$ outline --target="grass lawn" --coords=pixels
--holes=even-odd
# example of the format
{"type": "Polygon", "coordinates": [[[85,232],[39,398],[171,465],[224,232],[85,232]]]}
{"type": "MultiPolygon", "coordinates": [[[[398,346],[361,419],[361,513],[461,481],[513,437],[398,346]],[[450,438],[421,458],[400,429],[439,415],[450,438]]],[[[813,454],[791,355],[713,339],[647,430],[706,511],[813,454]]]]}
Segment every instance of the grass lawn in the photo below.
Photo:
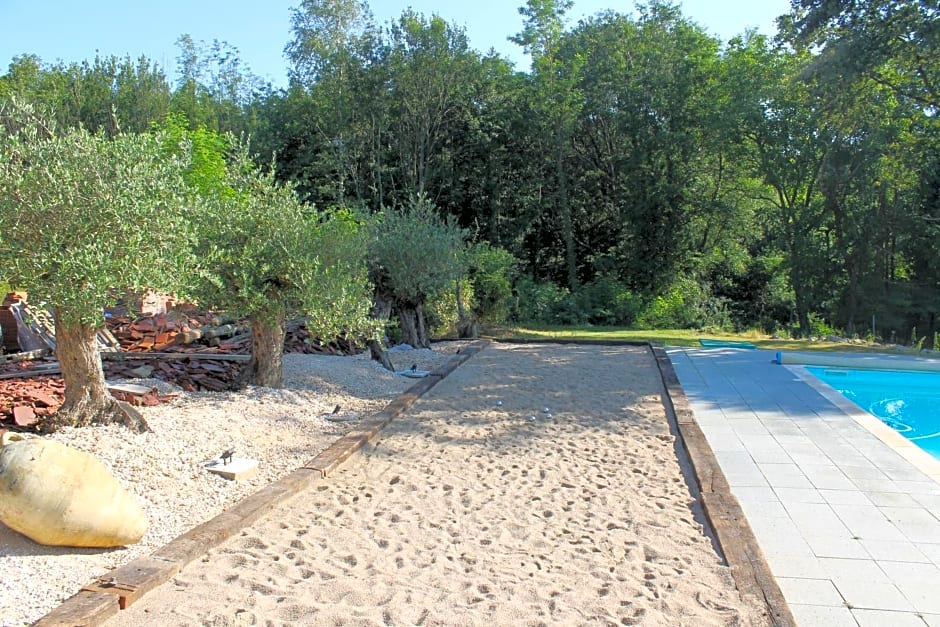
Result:
{"type": "Polygon", "coordinates": [[[699,346],[699,338],[718,340],[743,341],[749,342],[761,349],[773,350],[835,352],[870,353],[917,354],[906,347],[891,347],[875,345],[813,341],[807,340],[780,340],[752,333],[741,334],[723,333],[714,334],[694,330],[676,329],[662,329],[650,330],[609,327],[545,327],[525,326],[519,327],[487,329],[486,336],[501,340],[522,339],[551,339],[607,341],[615,340],[628,341],[653,341],[664,345],[681,346],[699,346]]]}

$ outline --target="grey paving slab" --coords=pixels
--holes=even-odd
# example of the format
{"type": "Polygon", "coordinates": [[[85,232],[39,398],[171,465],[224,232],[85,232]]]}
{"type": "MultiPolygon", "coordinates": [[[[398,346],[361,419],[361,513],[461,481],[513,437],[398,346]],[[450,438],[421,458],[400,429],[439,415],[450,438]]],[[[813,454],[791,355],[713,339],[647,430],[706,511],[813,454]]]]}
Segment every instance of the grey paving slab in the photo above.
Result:
{"type": "MultiPolygon", "coordinates": [[[[771,565],[774,576],[779,577],[806,579],[825,579],[827,575],[821,564],[820,559],[814,556],[778,556],[771,565]]],[[[792,603],[793,599],[787,600],[792,603]]]]}
{"type": "Polygon", "coordinates": [[[739,501],[744,502],[765,502],[780,503],[779,499],[774,490],[768,487],[741,487],[734,492],[739,501]]]}
{"type": "Polygon", "coordinates": [[[747,516],[771,518],[788,518],[789,514],[783,504],[778,501],[764,501],[757,499],[752,500],[740,498],[739,501],[747,516]]]}
{"type": "Polygon", "coordinates": [[[819,493],[825,501],[833,505],[852,505],[861,506],[874,504],[867,495],[855,489],[850,488],[848,489],[819,489],[819,493]]]}
{"type": "Polygon", "coordinates": [[[870,609],[914,613],[918,611],[915,607],[901,591],[897,584],[879,581],[868,581],[857,579],[840,579],[836,578],[832,580],[839,592],[844,598],[847,606],[853,609],[870,609]]]}
{"type": "Polygon", "coordinates": [[[774,490],[780,500],[785,503],[795,502],[806,503],[825,503],[827,502],[820,490],[813,488],[775,488],[774,490]]]}
{"type": "Polygon", "coordinates": [[[926,624],[922,617],[908,613],[877,610],[853,609],[852,614],[860,627],[925,627],[926,624]]]}
{"type": "Polygon", "coordinates": [[[905,507],[901,508],[895,507],[880,507],[880,511],[901,531],[908,540],[927,543],[940,541],[940,520],[936,519],[926,508],[905,507]]]}
{"type": "Polygon", "coordinates": [[[774,364],[772,352],[755,350],[675,348],[668,351],[696,417],[744,511],[799,625],[828,625],[940,625],[940,517],[940,472],[926,467],[877,427],[854,406],[811,379],[804,371],[774,364]]]}
{"type": "Polygon", "coordinates": [[[822,490],[841,490],[852,491],[855,487],[848,477],[837,467],[831,463],[815,464],[817,463],[804,463],[799,465],[800,469],[816,488],[822,490]]]}
{"type": "Polygon", "coordinates": [[[862,560],[871,558],[861,543],[861,539],[852,537],[847,534],[840,529],[834,530],[830,533],[825,532],[820,533],[805,529],[800,529],[802,534],[816,556],[823,558],[841,558],[862,560]]]}
{"type": "Polygon", "coordinates": [[[849,609],[845,607],[809,605],[790,603],[790,609],[799,625],[810,627],[818,626],[833,627],[859,627],[857,622],[849,609]]]}
{"type": "Polygon", "coordinates": [[[917,563],[931,563],[930,559],[928,558],[920,547],[911,542],[907,541],[861,540],[861,543],[872,558],[880,563],[887,561],[895,561],[917,563]]]}
{"type": "Polygon", "coordinates": [[[829,606],[839,607],[843,602],[843,598],[830,579],[808,579],[777,577],[778,583],[788,600],[798,604],[829,606]]]}
{"type": "Polygon", "coordinates": [[[940,566],[940,544],[934,543],[917,543],[917,549],[921,552],[934,564],[940,566]]]}
{"type": "Polygon", "coordinates": [[[875,505],[882,507],[916,508],[920,505],[916,498],[911,494],[892,492],[864,492],[864,495],[875,505]]]}
{"type": "Polygon", "coordinates": [[[801,470],[799,466],[793,463],[761,463],[756,464],[771,486],[775,488],[801,488],[808,489],[814,487],[807,477],[801,470]]]}

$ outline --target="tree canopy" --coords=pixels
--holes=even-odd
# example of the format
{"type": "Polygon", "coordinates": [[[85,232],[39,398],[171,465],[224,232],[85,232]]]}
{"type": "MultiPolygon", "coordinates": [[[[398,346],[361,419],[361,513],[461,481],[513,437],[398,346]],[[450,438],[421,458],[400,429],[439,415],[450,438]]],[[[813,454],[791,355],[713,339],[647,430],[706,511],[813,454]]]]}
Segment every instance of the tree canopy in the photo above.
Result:
{"type": "Polygon", "coordinates": [[[188,270],[197,265],[190,249],[195,235],[190,217],[199,208],[183,177],[190,154],[184,151],[169,159],[163,148],[163,138],[157,134],[122,134],[113,139],[78,128],[51,129],[35,111],[11,103],[0,110],[0,117],[6,126],[0,160],[0,275],[31,294],[32,298],[60,309],[66,322],[98,324],[103,320],[103,309],[125,288],[153,288],[185,294],[192,288],[188,270]]]}
{"type": "Polygon", "coordinates": [[[59,130],[33,109],[12,101],[0,109],[0,243],[0,275],[16,286],[27,291],[35,305],[53,310],[57,334],[57,352],[66,386],[66,399],[58,417],[58,422],[84,424],[93,420],[125,418],[106,391],[96,336],[104,324],[104,309],[127,289],[153,288],[180,294],[190,292],[197,263],[192,251],[195,233],[188,215],[199,210],[198,201],[183,178],[189,155],[185,150],[175,157],[167,156],[162,139],[158,134],[121,134],[109,139],[103,131],[93,134],[79,127],[59,130]]]}
{"type": "Polygon", "coordinates": [[[369,271],[377,290],[387,292],[399,317],[404,342],[417,347],[428,347],[429,336],[424,315],[424,307],[431,296],[450,287],[464,271],[463,249],[466,232],[457,226],[453,218],[442,218],[427,198],[419,196],[400,209],[384,211],[374,217],[368,253],[369,271]]]}
{"type": "MultiPolygon", "coordinates": [[[[749,31],[724,43],[685,16],[676,3],[659,0],[643,4],[631,15],[606,11],[572,24],[567,18],[578,2],[539,0],[521,2],[519,24],[506,34],[531,54],[532,67],[517,68],[494,52],[475,51],[460,26],[409,9],[385,25],[377,24],[364,0],[308,0],[292,9],[286,48],[291,83],[285,90],[259,84],[231,46],[180,37],[180,75],[169,81],[151,61],[107,58],[50,65],[31,55],[16,57],[0,80],[0,98],[19,97],[53,107],[60,128],[81,126],[109,137],[145,130],[177,113],[185,113],[188,132],[244,132],[260,170],[291,186],[308,207],[350,207],[363,217],[426,197],[439,217],[466,231],[470,242],[504,249],[515,260],[508,311],[546,323],[709,326],[816,335],[834,332],[898,338],[939,333],[940,273],[935,268],[940,223],[937,35],[940,16],[934,2],[793,0],[773,39],[749,31]]],[[[333,217],[318,222],[346,228],[356,223],[333,217]]]]}
{"type": "Polygon", "coordinates": [[[264,171],[249,158],[248,147],[234,138],[201,128],[190,132],[180,119],[169,118],[167,149],[172,153],[185,148],[193,155],[183,178],[199,195],[203,209],[189,216],[196,234],[193,251],[201,266],[193,291],[200,305],[250,319],[253,331],[252,359],[247,376],[251,383],[279,388],[283,382],[281,360],[286,316],[304,316],[308,330],[324,339],[347,333],[354,335],[369,334],[374,326],[368,318],[369,303],[365,258],[366,233],[359,220],[348,210],[321,211],[300,201],[293,184],[276,182],[273,171],[264,171]]]}

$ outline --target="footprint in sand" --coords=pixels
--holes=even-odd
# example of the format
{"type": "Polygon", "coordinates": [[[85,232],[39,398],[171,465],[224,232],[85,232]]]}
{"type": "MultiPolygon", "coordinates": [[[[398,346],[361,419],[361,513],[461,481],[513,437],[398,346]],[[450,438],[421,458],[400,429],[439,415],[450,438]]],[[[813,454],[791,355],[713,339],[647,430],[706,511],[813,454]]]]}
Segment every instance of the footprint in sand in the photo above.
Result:
{"type": "Polygon", "coordinates": [[[631,615],[621,617],[621,624],[626,625],[640,625],[646,613],[646,610],[642,608],[636,608],[631,615]]]}
{"type": "MultiPolygon", "coordinates": [[[[313,624],[310,622],[316,615],[317,611],[315,608],[298,605],[289,605],[285,607],[281,607],[278,611],[279,618],[292,624],[296,624],[301,621],[307,622],[309,624],[313,624]]],[[[258,624],[256,623],[248,623],[251,624],[258,624]]]]}
{"type": "Polygon", "coordinates": [[[227,556],[226,560],[229,564],[229,567],[233,569],[245,567],[249,561],[244,556],[236,554],[232,554],[227,556]]]}
{"type": "Polygon", "coordinates": [[[242,548],[249,549],[258,549],[263,550],[268,548],[268,545],[259,538],[252,536],[247,538],[241,543],[242,548]]]}
{"type": "Polygon", "coordinates": [[[271,596],[275,594],[275,590],[271,587],[267,585],[255,582],[250,584],[249,588],[252,592],[256,592],[266,596],[271,596]]]}
{"type": "MultiPolygon", "coordinates": [[[[252,612],[248,610],[240,608],[235,611],[234,620],[235,618],[235,625],[255,625],[259,624],[257,616],[252,612]]],[[[209,617],[206,624],[228,624],[228,618],[223,616],[216,617],[209,617]]]]}

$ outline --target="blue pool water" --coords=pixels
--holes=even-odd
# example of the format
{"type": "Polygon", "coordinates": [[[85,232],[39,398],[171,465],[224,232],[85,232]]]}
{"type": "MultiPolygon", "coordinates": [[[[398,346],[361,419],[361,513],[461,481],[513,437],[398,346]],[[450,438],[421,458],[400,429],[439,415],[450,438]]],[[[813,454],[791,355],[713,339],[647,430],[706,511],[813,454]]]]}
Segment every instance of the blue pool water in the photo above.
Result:
{"type": "Polygon", "coordinates": [[[928,372],[910,372],[867,370],[853,370],[834,367],[816,367],[806,366],[807,370],[863,409],[872,414],[923,449],[940,459],[940,373],[928,372]]]}

